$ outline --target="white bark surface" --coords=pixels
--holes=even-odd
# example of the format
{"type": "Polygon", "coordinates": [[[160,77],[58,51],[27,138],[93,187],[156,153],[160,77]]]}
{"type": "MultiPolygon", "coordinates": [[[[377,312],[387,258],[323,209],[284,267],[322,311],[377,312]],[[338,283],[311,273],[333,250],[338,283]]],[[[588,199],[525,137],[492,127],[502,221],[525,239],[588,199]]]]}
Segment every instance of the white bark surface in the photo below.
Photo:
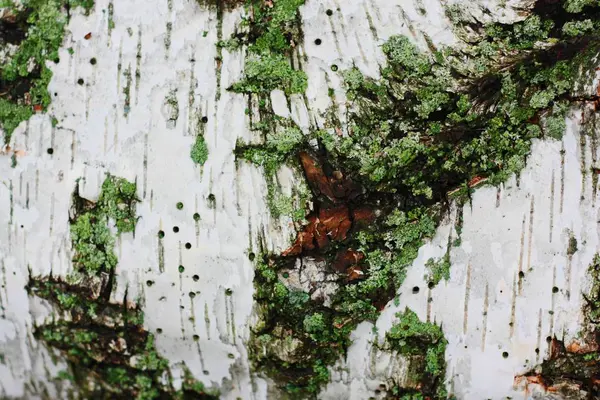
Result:
{"type": "MultiPolygon", "coordinates": [[[[95,200],[106,172],[138,182],[137,232],[123,235],[117,244],[118,284],[113,300],[121,301],[127,288],[129,299],[143,300],[147,330],[163,329],[157,340],[158,351],[170,361],[175,372],[184,361],[195,377],[210,387],[221,387],[223,399],[267,399],[267,381],[251,373],[245,344],[252,323],[253,265],[248,256],[263,235],[271,251],[286,249],[294,232],[289,219],[272,220],[265,204],[266,184],[260,170],[241,161],[236,167],[233,152],[238,137],[248,142],[258,140],[248,128],[247,97],[225,91],[243,74],[244,51],[224,52],[221,71],[215,64],[218,21],[215,13],[190,0],[131,0],[114,2],[114,29],[108,29],[108,0],[98,0],[90,17],[73,16],[49,90],[54,101],[47,114],[34,116],[14,132],[11,147],[24,152],[13,169],[8,154],[0,156],[0,270],[2,317],[0,321],[0,397],[37,399],[46,389],[52,398],[61,398],[64,387],[52,378],[63,368],[31,334],[33,324],[48,318],[48,308],[38,300],[30,300],[25,290],[30,268],[32,275],[67,275],[72,269],[68,218],[72,194],[78,178],[81,196],[95,200]],[[200,169],[188,156],[200,124],[210,152],[207,163],[200,169]],[[214,194],[217,204],[211,209],[208,195],[214,194]],[[166,233],[161,245],[156,235],[160,229],[166,233]],[[60,121],[53,129],[51,114],[60,121]],[[196,211],[202,217],[198,223],[192,217],[196,211]],[[206,124],[197,123],[202,116],[209,118],[206,124]]],[[[525,395],[524,388],[514,385],[514,377],[538,364],[547,352],[546,336],[556,335],[573,341],[580,326],[581,291],[586,289],[586,269],[599,247],[597,192],[593,191],[590,168],[599,167],[590,141],[580,144],[579,116],[570,116],[563,141],[534,141],[531,157],[518,182],[514,177],[499,188],[487,187],[476,190],[472,205],[453,212],[432,241],[423,246],[399,293],[399,304],[390,303],[377,322],[377,334],[367,322],[357,327],[347,359],[332,367],[332,381],[320,396],[325,399],[364,399],[377,396],[374,391],[402,368],[402,364],[372,350],[372,343],[382,339],[398,311],[410,306],[422,319],[441,323],[449,343],[446,354],[448,388],[460,399],[500,399],[525,395]],[[444,254],[458,212],[465,212],[461,246],[451,249],[451,280],[429,291],[423,278],[425,261],[444,254]],[[567,256],[570,233],[578,240],[578,252],[567,256]]],[[[290,116],[304,129],[320,127],[331,103],[327,88],[333,87],[339,113],[344,114],[344,94],[339,74],[330,70],[333,63],[342,71],[354,65],[374,77],[385,60],[379,47],[389,36],[403,32],[424,46],[423,31],[438,45],[456,42],[440,1],[395,0],[309,0],[301,10],[306,41],[297,50],[310,81],[306,96],[292,96],[290,110],[280,92],[272,95],[275,111],[290,116]]],[[[239,28],[243,9],[224,13],[222,38],[226,39],[239,28]]],[[[487,4],[496,18],[515,18],[512,12],[487,4]]],[[[295,184],[291,172],[279,176],[285,191],[295,184]]]]}

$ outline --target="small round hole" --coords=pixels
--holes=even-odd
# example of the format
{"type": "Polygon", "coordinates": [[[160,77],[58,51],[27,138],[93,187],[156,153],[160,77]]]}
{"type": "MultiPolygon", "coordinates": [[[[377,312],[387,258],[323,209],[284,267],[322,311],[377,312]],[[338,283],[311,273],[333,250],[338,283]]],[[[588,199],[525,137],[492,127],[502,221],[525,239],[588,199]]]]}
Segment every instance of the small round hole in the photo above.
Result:
{"type": "Polygon", "coordinates": [[[54,96],[57,97],[58,95],[58,93],[56,92],[54,92],[54,96]]]}
{"type": "Polygon", "coordinates": [[[48,148],[47,151],[48,154],[51,155],[52,155],[54,151],[53,148],[48,148]]]}
{"type": "Polygon", "coordinates": [[[179,231],[179,227],[175,226],[173,228],[173,232],[176,233],[180,232],[179,231]]]}
{"type": "Polygon", "coordinates": [[[180,309],[183,310],[185,307],[182,305],[180,305],[180,309]]]}
{"type": "Polygon", "coordinates": [[[208,195],[208,200],[212,202],[214,202],[216,199],[215,195],[211,193],[211,194],[208,195]]]}
{"type": "Polygon", "coordinates": [[[179,272],[182,273],[186,270],[185,269],[183,265],[180,265],[178,268],[179,272]]]}
{"type": "Polygon", "coordinates": [[[418,286],[414,286],[412,290],[413,294],[415,294],[419,293],[420,289],[418,286]]]}
{"type": "Polygon", "coordinates": [[[319,38],[318,38],[314,41],[315,45],[317,45],[318,46],[322,44],[322,40],[319,38]]]}
{"type": "Polygon", "coordinates": [[[197,275],[193,275],[193,279],[195,282],[199,281],[199,276],[197,275]]]}
{"type": "Polygon", "coordinates": [[[230,353],[228,354],[228,358],[233,359],[235,358],[234,354],[230,353]]]}
{"type": "Polygon", "coordinates": [[[157,328],[156,332],[159,334],[160,334],[164,331],[160,328],[157,328]]]}
{"type": "Polygon", "coordinates": [[[428,284],[428,288],[431,289],[433,289],[435,286],[434,282],[430,281],[428,284]]]}
{"type": "Polygon", "coordinates": [[[146,283],[148,287],[150,287],[155,283],[151,280],[147,280],[147,281],[146,283]]]}
{"type": "Polygon", "coordinates": [[[200,214],[198,213],[194,213],[193,218],[195,221],[199,221],[200,219],[200,214]]]}
{"type": "Polygon", "coordinates": [[[249,259],[250,261],[254,261],[255,257],[255,253],[251,252],[250,254],[249,252],[249,259]]]}
{"type": "Polygon", "coordinates": [[[60,62],[60,58],[58,56],[55,60],[54,58],[54,63],[57,64],[61,63],[60,62]]]}
{"type": "Polygon", "coordinates": [[[196,341],[200,340],[199,339],[199,335],[195,334],[193,336],[193,340],[196,341]]]}
{"type": "Polygon", "coordinates": [[[502,355],[503,358],[508,358],[509,354],[508,352],[503,352],[502,355]]]}
{"type": "Polygon", "coordinates": [[[228,288],[225,290],[225,294],[228,296],[231,296],[233,292],[232,289],[228,288]]]}
{"type": "Polygon", "coordinates": [[[552,289],[553,294],[554,293],[558,293],[559,290],[558,287],[554,286],[552,289]]]}
{"type": "Polygon", "coordinates": [[[84,80],[81,78],[79,78],[77,82],[79,85],[83,85],[84,84],[84,80]]]}
{"type": "Polygon", "coordinates": [[[333,10],[329,9],[326,10],[326,15],[328,16],[332,16],[333,12],[333,10]]]}
{"type": "Polygon", "coordinates": [[[196,295],[194,292],[189,292],[189,297],[193,299],[196,295]]]}
{"type": "Polygon", "coordinates": [[[190,248],[191,250],[191,246],[192,247],[190,243],[189,242],[185,244],[185,248],[189,250],[190,248]]]}
{"type": "Polygon", "coordinates": [[[182,210],[184,206],[182,202],[178,202],[176,205],[177,209],[181,210],[181,208],[182,210]]]}
{"type": "Polygon", "coordinates": [[[331,70],[334,72],[338,71],[338,66],[336,64],[332,64],[334,65],[331,65],[331,70]]]}
{"type": "Polygon", "coordinates": [[[208,122],[208,118],[205,116],[204,115],[201,119],[202,124],[203,123],[207,123],[208,122]]]}
{"type": "Polygon", "coordinates": [[[97,62],[96,58],[91,58],[90,60],[90,64],[92,65],[96,65],[97,63],[97,62]]]}
{"type": "Polygon", "coordinates": [[[539,348],[536,348],[535,351],[536,354],[539,354],[540,351],[539,348]]]}
{"type": "Polygon", "coordinates": [[[289,278],[289,274],[288,272],[284,272],[282,275],[284,279],[285,277],[285,279],[289,278]]]}
{"type": "Polygon", "coordinates": [[[546,342],[549,343],[553,340],[552,339],[551,336],[547,336],[546,338],[546,342]]]}
{"type": "Polygon", "coordinates": [[[164,231],[160,230],[158,233],[158,237],[161,239],[164,238],[165,234],[164,231]]]}
{"type": "Polygon", "coordinates": [[[519,278],[522,278],[520,279],[524,278],[525,275],[523,271],[519,271],[519,278]]]}
{"type": "Polygon", "coordinates": [[[205,375],[209,375],[209,371],[207,370],[203,370],[203,374],[205,375]]]}

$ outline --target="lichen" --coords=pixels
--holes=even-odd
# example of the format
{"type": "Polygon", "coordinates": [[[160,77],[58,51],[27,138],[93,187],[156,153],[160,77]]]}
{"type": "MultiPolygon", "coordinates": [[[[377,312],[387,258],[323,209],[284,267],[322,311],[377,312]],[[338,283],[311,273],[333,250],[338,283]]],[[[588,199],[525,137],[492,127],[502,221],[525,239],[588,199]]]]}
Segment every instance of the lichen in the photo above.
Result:
{"type": "Polygon", "coordinates": [[[15,30],[24,32],[17,44],[17,49],[0,67],[0,125],[5,133],[4,141],[8,142],[13,131],[21,122],[26,120],[32,115],[34,107],[38,107],[42,110],[46,109],[51,101],[47,88],[53,74],[46,62],[59,62],[58,51],[62,43],[69,14],[67,10],[82,7],[87,14],[93,6],[93,0],[24,0],[19,8],[14,3],[9,5],[15,15],[15,30]]]}
{"type": "Polygon", "coordinates": [[[417,365],[417,371],[412,374],[418,377],[418,384],[419,390],[399,387],[396,382],[395,394],[402,396],[421,396],[433,399],[447,399],[444,381],[445,377],[445,352],[447,343],[441,328],[437,325],[420,321],[418,317],[413,311],[407,309],[402,313],[396,314],[397,320],[386,334],[386,342],[390,349],[409,359],[409,363],[417,365]]]}
{"type": "MultiPolygon", "coordinates": [[[[257,98],[259,121],[251,114],[251,127],[263,134],[263,145],[237,144],[236,155],[263,167],[268,180],[284,164],[297,165],[302,153],[309,154],[322,171],[311,171],[302,163],[316,211],[366,208],[375,211],[372,222],[354,218],[342,236],[333,240],[341,223],[346,221],[344,211],[330,214],[340,222],[331,231],[320,231],[316,221],[297,234],[298,248],[291,248],[279,255],[262,254],[257,260],[255,304],[261,319],[252,332],[251,353],[256,366],[265,369],[283,389],[302,398],[312,397],[328,377],[320,369],[342,357],[350,342],[349,333],[360,321],[377,319],[380,310],[395,296],[422,244],[431,237],[453,198],[460,206],[469,198],[475,185],[501,183],[524,168],[534,138],[560,139],[566,128],[565,117],[574,103],[596,100],[596,96],[574,95],[577,86],[590,76],[584,72],[600,46],[597,30],[589,30],[589,19],[595,28],[600,12],[595,2],[546,2],[539,0],[526,19],[512,24],[461,22],[456,29],[469,25],[476,38],[464,46],[434,49],[424,54],[404,36],[393,36],[381,47],[388,61],[378,80],[364,76],[357,68],[340,71],[346,86],[349,106],[347,135],[335,118],[328,121],[328,130],[313,130],[300,137],[293,124],[273,115],[267,93],[275,88],[293,94],[291,71],[282,61],[290,52],[289,42],[301,40],[294,24],[293,4],[297,8],[303,1],[275,2],[272,8],[252,2],[255,13],[249,24],[248,46],[249,56],[244,80],[231,88],[257,98]],[[324,277],[338,285],[327,306],[323,299],[299,297],[280,272],[294,270],[297,255],[301,264],[307,256],[325,259],[324,277]],[[335,270],[339,253],[355,254],[350,266],[335,270]],[[282,128],[293,128],[278,140],[282,128]],[[284,342],[286,351],[276,350],[284,342]]],[[[414,398],[426,395],[444,398],[442,339],[421,347],[425,373],[435,375],[435,388],[405,394],[414,398]]],[[[450,264],[448,255],[438,262],[429,262],[427,278],[434,284],[449,278],[450,264]]],[[[460,245],[461,215],[456,226],[458,236],[453,244],[460,245]]],[[[277,198],[270,189],[267,198],[277,198]]]]}
{"type": "Polygon", "coordinates": [[[194,398],[217,399],[218,393],[208,390],[185,369],[182,388],[177,390],[173,387],[168,360],[162,357],[156,349],[154,336],[143,328],[144,316],[140,304],[128,301],[127,291],[122,303],[114,303],[110,298],[117,278],[115,268],[118,260],[113,250],[115,239],[108,226],[110,220],[115,221],[118,234],[134,231],[135,224],[136,185],[123,179],[109,175],[103,183],[99,201],[94,204],[78,196],[77,190],[73,198],[73,211],[76,215],[71,222],[71,235],[74,254],[74,271],[65,278],[30,276],[27,288],[29,294],[46,300],[54,307],[53,321],[34,327],[34,336],[51,348],[56,350],[67,360],[68,370],[60,372],[57,378],[72,381],[81,397],[99,399],[132,398],[139,399],[172,398],[177,399],[194,398]]]}
{"type": "Polygon", "coordinates": [[[450,270],[451,266],[449,254],[448,253],[441,258],[442,259],[435,260],[431,258],[427,261],[425,265],[428,271],[424,279],[431,283],[429,284],[434,286],[438,284],[442,279],[446,280],[446,281],[450,279],[450,270]]]}
{"type": "Polygon", "coordinates": [[[286,94],[303,93],[307,87],[307,78],[304,72],[295,70],[290,66],[289,61],[280,55],[254,55],[247,58],[244,77],[241,81],[233,84],[230,90],[240,93],[250,93],[269,94],[272,90],[279,89],[283,90],[286,94]]]}
{"type": "Polygon", "coordinates": [[[136,185],[121,178],[108,175],[102,186],[102,190],[97,205],[89,202],[79,196],[77,190],[74,195],[74,204],[78,215],[71,222],[71,237],[74,253],[73,261],[77,270],[84,270],[89,274],[97,274],[112,271],[117,263],[117,258],[114,252],[114,239],[108,225],[110,220],[115,222],[118,233],[133,232],[137,221],[135,214],[135,205],[137,201],[136,192],[136,185]]]}

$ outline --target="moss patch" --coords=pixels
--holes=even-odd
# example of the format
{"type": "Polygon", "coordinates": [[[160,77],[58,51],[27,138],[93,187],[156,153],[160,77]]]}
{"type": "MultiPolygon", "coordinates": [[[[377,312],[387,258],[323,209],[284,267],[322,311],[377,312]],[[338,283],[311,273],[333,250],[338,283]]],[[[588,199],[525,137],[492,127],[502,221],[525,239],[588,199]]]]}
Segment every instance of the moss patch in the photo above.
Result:
{"type": "Polygon", "coordinates": [[[208,157],[208,148],[204,138],[202,135],[198,135],[192,148],[190,154],[190,156],[194,163],[199,164],[201,167],[207,161],[208,157]]]}
{"type": "Polygon", "coordinates": [[[181,390],[174,390],[168,361],[158,354],[154,341],[154,337],[143,328],[144,316],[139,303],[128,302],[126,293],[122,303],[111,303],[111,294],[117,279],[115,269],[118,261],[114,249],[115,239],[108,226],[110,220],[115,221],[118,234],[134,231],[135,225],[136,185],[123,179],[108,175],[103,184],[99,201],[95,204],[80,197],[76,191],[73,197],[74,218],[71,222],[71,233],[75,271],[65,279],[37,277],[30,276],[27,288],[29,294],[47,300],[54,308],[56,316],[53,322],[34,327],[34,336],[65,357],[68,363],[68,370],[60,373],[58,378],[72,380],[82,398],[106,399],[123,398],[148,399],[164,398],[185,399],[189,398],[218,399],[218,393],[205,389],[201,382],[196,381],[186,369],[181,390]]]}
{"type": "Polygon", "coordinates": [[[396,314],[398,320],[386,335],[386,339],[390,349],[409,359],[412,378],[416,378],[414,383],[418,390],[396,386],[392,389],[392,393],[403,399],[415,396],[422,396],[434,399],[447,399],[447,394],[444,383],[446,366],[444,356],[447,342],[440,327],[434,324],[422,322],[413,311],[407,309],[402,313],[396,314]],[[416,368],[411,368],[416,365],[416,368]]]}
{"type": "Polygon", "coordinates": [[[22,6],[18,7],[10,1],[4,2],[14,15],[12,26],[6,27],[8,31],[24,32],[15,43],[17,49],[0,67],[0,123],[5,133],[5,142],[10,141],[10,136],[16,127],[32,115],[34,105],[44,110],[51,102],[47,87],[52,75],[51,70],[47,67],[46,62],[59,62],[58,52],[63,40],[65,28],[68,22],[70,10],[81,6],[87,14],[94,5],[93,0],[27,0],[21,2],[22,6]]]}
{"type": "Polygon", "coordinates": [[[71,237],[75,255],[73,261],[76,269],[91,274],[113,271],[117,263],[117,258],[114,252],[114,238],[108,226],[109,221],[114,221],[119,234],[123,232],[133,232],[137,221],[135,213],[135,206],[137,202],[136,191],[136,184],[129,182],[124,179],[108,175],[104,182],[101,194],[97,204],[92,203],[80,197],[76,191],[73,202],[77,217],[71,221],[71,237]]]}
{"type": "MultiPolygon", "coordinates": [[[[239,142],[235,155],[264,167],[267,176],[273,176],[281,165],[301,163],[312,191],[315,215],[348,215],[334,210],[349,209],[350,227],[344,217],[327,223],[334,228],[321,232],[318,222],[299,232],[295,245],[280,255],[264,255],[257,266],[255,298],[261,321],[254,329],[252,354],[257,367],[265,368],[283,388],[303,399],[312,396],[328,378],[321,368],[344,356],[352,328],[362,321],[376,319],[381,309],[395,296],[422,243],[432,237],[452,198],[466,201],[476,184],[498,184],[524,167],[533,138],[561,138],[566,126],[563,119],[572,103],[595,100],[594,96],[575,95],[577,85],[586,80],[589,61],[600,48],[600,36],[588,26],[599,27],[600,13],[596,3],[580,5],[539,1],[525,20],[512,24],[470,24],[478,38],[459,48],[440,48],[424,54],[404,36],[392,36],[382,47],[388,62],[379,79],[366,78],[356,69],[342,71],[350,103],[347,136],[333,116],[328,122],[328,130],[316,130],[296,139],[293,128],[286,120],[274,116],[266,92],[278,88],[289,94],[292,80],[253,65],[243,82],[239,84],[258,101],[259,118],[251,114],[252,127],[263,134],[264,144],[253,147],[239,142]],[[326,307],[324,301],[300,294],[282,273],[295,273],[293,256],[323,258],[322,279],[338,284],[326,307]],[[338,254],[361,254],[339,269],[338,254]],[[309,166],[298,155],[308,153],[318,166],[309,166]],[[377,217],[370,219],[358,218],[363,207],[377,217]],[[275,138],[287,128],[291,129],[281,142],[275,138]]],[[[250,58],[265,61],[290,56],[290,42],[300,40],[291,9],[254,4],[248,39],[250,58]]],[[[442,380],[443,351],[437,342],[422,346],[425,372],[442,380]]],[[[429,263],[427,278],[434,284],[449,277],[449,257],[429,263]]],[[[440,383],[433,388],[418,390],[407,396],[442,396],[440,383]]],[[[297,8],[302,1],[288,2],[297,8]]]]}

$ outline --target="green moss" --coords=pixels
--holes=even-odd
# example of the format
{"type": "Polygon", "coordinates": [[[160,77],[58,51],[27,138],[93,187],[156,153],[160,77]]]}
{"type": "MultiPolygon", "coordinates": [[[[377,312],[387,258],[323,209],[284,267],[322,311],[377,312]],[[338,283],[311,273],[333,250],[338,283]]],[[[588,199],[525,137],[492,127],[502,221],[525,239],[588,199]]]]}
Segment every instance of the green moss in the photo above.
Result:
{"type": "Polygon", "coordinates": [[[232,85],[231,90],[241,93],[256,93],[264,95],[275,89],[280,89],[288,94],[303,93],[307,86],[307,78],[304,72],[293,69],[289,61],[289,56],[293,49],[293,43],[298,44],[302,40],[298,23],[299,7],[304,4],[304,0],[281,0],[268,4],[260,0],[248,0],[246,4],[252,8],[254,15],[253,19],[249,21],[249,33],[248,38],[252,38],[250,45],[243,80],[232,85]]]}
{"type": "Polygon", "coordinates": [[[263,167],[267,176],[272,177],[283,163],[286,159],[286,155],[278,153],[269,147],[261,146],[246,146],[239,142],[236,148],[236,154],[238,158],[242,158],[258,166],[263,167]]]}
{"type": "Polygon", "coordinates": [[[202,135],[198,135],[192,148],[190,154],[190,156],[194,163],[198,164],[202,166],[207,161],[208,157],[208,148],[203,136],[202,135]]]}
{"type": "Polygon", "coordinates": [[[0,97],[0,120],[3,128],[7,135],[4,139],[8,143],[10,136],[20,123],[30,118],[33,113],[31,107],[26,106],[14,103],[0,97]]]}
{"type": "Polygon", "coordinates": [[[137,220],[135,213],[135,205],[137,201],[136,192],[136,185],[124,179],[109,175],[104,181],[98,203],[92,208],[87,210],[75,218],[71,225],[71,238],[75,254],[73,261],[78,269],[90,274],[97,274],[110,271],[117,265],[117,258],[114,252],[114,238],[108,227],[108,220],[114,220],[119,233],[134,231],[137,220]]]}
{"type": "Polygon", "coordinates": [[[440,327],[434,324],[422,322],[413,311],[407,309],[402,313],[397,313],[398,320],[386,335],[386,339],[392,349],[405,356],[409,356],[410,363],[424,358],[424,366],[415,374],[423,379],[420,383],[422,395],[438,399],[445,399],[446,395],[444,382],[445,374],[445,353],[447,342],[440,327]],[[418,356],[416,359],[410,356],[418,356]]]}
{"type": "Polygon", "coordinates": [[[22,21],[21,28],[26,31],[25,37],[17,46],[17,50],[4,64],[0,65],[0,78],[4,83],[5,91],[0,96],[0,123],[5,132],[5,141],[8,142],[12,133],[19,123],[26,120],[32,115],[31,106],[38,105],[45,109],[50,103],[50,96],[46,89],[53,73],[46,65],[46,61],[58,61],[58,49],[62,43],[68,18],[66,10],[67,6],[73,9],[77,7],[84,7],[86,14],[93,6],[93,0],[30,0],[24,2],[24,11],[17,12],[16,21],[22,21]],[[27,97],[22,90],[23,86],[27,88],[27,97]]]}
{"type": "Polygon", "coordinates": [[[267,179],[267,205],[273,217],[278,218],[283,215],[291,217],[295,221],[301,221],[305,216],[310,198],[310,191],[307,185],[302,181],[298,182],[291,196],[282,194],[277,186],[275,177],[277,172],[283,164],[293,165],[298,151],[307,143],[309,136],[304,135],[300,129],[289,119],[274,117],[270,117],[265,124],[255,128],[263,131],[267,137],[264,145],[244,145],[241,141],[236,144],[236,156],[263,168],[267,179]]]}
{"type": "Polygon", "coordinates": [[[144,315],[139,304],[133,308],[125,296],[125,304],[114,304],[111,295],[116,279],[115,267],[117,260],[114,250],[114,238],[108,228],[108,216],[115,220],[119,231],[126,231],[133,228],[125,219],[135,220],[136,185],[123,179],[108,176],[104,183],[98,204],[93,204],[75,194],[73,198],[76,216],[71,226],[71,235],[73,242],[75,271],[65,281],[51,277],[47,278],[31,277],[27,287],[28,293],[45,299],[58,310],[53,321],[36,327],[33,332],[37,339],[58,350],[68,361],[69,369],[58,378],[72,380],[82,398],[95,398],[99,399],[122,398],[150,399],[163,398],[185,399],[191,396],[216,400],[219,396],[212,391],[197,391],[201,384],[187,373],[182,390],[176,391],[171,384],[169,362],[157,352],[153,335],[143,329],[144,315]]]}
{"type": "Polygon", "coordinates": [[[75,254],[73,261],[78,269],[82,269],[91,274],[96,274],[104,271],[108,271],[115,267],[117,263],[117,258],[113,250],[114,244],[114,239],[107,225],[107,221],[105,217],[101,215],[95,215],[91,213],[87,213],[78,217],[75,222],[71,225],[71,237],[75,254]]]}
{"type": "MultiPolygon", "coordinates": [[[[309,298],[305,301],[278,279],[278,270],[291,267],[291,260],[271,256],[258,262],[255,282],[257,303],[263,319],[256,327],[253,357],[256,363],[281,380],[287,379],[289,392],[301,397],[315,391],[314,383],[322,381],[314,367],[318,361],[328,365],[342,355],[349,341],[346,331],[362,321],[376,319],[381,308],[394,297],[424,241],[432,237],[443,214],[450,191],[461,205],[470,198],[473,183],[487,177],[487,183],[496,184],[521,171],[529,154],[532,138],[560,138],[566,127],[565,118],[576,81],[582,79],[579,73],[599,48],[600,38],[593,31],[583,40],[578,38],[589,31],[587,20],[598,21],[599,10],[586,3],[585,14],[568,16],[559,3],[552,3],[544,12],[514,24],[487,24],[478,40],[460,48],[442,48],[429,54],[421,52],[406,37],[394,36],[381,47],[389,62],[378,79],[364,77],[357,68],[343,72],[349,101],[348,135],[336,135],[321,129],[301,138],[294,129],[284,134],[287,123],[273,116],[267,92],[275,87],[289,92],[290,82],[265,76],[266,68],[251,71],[256,79],[243,82],[259,99],[260,122],[252,125],[264,135],[265,143],[259,146],[237,145],[236,155],[264,167],[267,178],[272,177],[283,163],[294,163],[299,149],[324,155],[318,159],[335,171],[340,171],[360,188],[360,195],[349,204],[375,205],[382,215],[367,229],[351,231],[346,240],[315,251],[330,264],[339,250],[358,249],[365,255],[359,266],[363,275],[351,283],[343,272],[337,275],[340,286],[328,307],[309,298]],[[289,342],[293,344],[293,362],[273,348],[289,342]],[[284,340],[279,333],[283,329],[294,334],[284,340]]],[[[425,377],[422,391],[398,389],[398,396],[445,398],[443,387],[445,342],[441,330],[433,325],[421,323],[414,315],[404,314],[399,324],[411,337],[403,337],[398,329],[391,331],[388,342],[407,347],[401,349],[423,365],[417,375],[425,377]]],[[[262,16],[273,14],[257,5],[256,19],[249,24],[260,39],[250,44],[251,58],[287,56],[289,35],[279,35],[262,16]]],[[[434,285],[449,277],[450,260],[447,254],[443,259],[429,262],[427,277],[434,285]]],[[[266,195],[279,209],[289,209],[287,200],[277,196],[274,188],[266,195]]],[[[293,19],[286,13],[284,28],[294,37],[293,19]]],[[[456,228],[458,236],[454,244],[459,246],[462,219],[460,215],[456,228]]],[[[335,129],[339,124],[333,119],[328,125],[335,129]]],[[[324,201],[316,206],[326,208],[331,205],[324,201]]],[[[320,201],[316,190],[314,200],[320,201]]]]}
{"type": "Polygon", "coordinates": [[[136,193],[137,187],[136,183],[129,182],[126,179],[108,175],[103,183],[100,197],[98,203],[99,211],[115,221],[116,226],[119,233],[134,231],[137,220],[135,207],[138,200],[136,193]]]}
{"type": "Polygon", "coordinates": [[[323,383],[327,382],[329,376],[326,366],[331,364],[339,356],[342,349],[349,344],[349,334],[355,325],[351,324],[343,324],[343,318],[334,316],[317,301],[311,299],[307,293],[288,289],[278,278],[277,271],[281,266],[265,255],[256,256],[255,300],[261,305],[258,309],[261,320],[265,322],[255,326],[249,348],[256,367],[260,365],[268,370],[271,376],[276,378],[281,387],[294,397],[301,398],[312,398],[323,383]],[[278,357],[286,352],[286,361],[282,363],[278,357]]]}

